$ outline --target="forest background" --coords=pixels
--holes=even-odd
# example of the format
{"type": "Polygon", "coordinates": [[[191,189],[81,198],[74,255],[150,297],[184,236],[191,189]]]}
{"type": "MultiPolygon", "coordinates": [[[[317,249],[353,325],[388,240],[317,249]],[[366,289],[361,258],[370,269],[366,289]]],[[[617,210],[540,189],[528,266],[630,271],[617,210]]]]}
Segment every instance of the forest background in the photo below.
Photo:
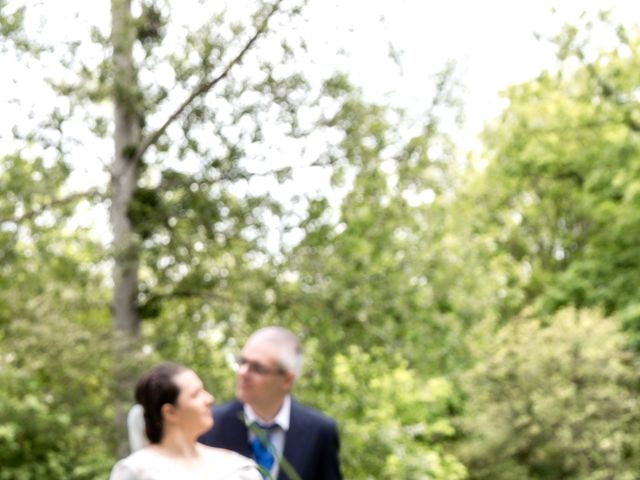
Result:
{"type": "MultiPolygon", "coordinates": [[[[371,101],[345,71],[310,68],[305,37],[306,2],[287,0],[248,2],[238,11],[215,2],[157,0],[99,2],[107,20],[98,25],[70,24],[64,41],[47,44],[44,4],[0,0],[0,49],[4,75],[18,85],[35,72],[39,82],[7,101],[12,131],[3,135],[0,185],[0,479],[105,479],[116,458],[127,452],[123,417],[132,402],[132,382],[144,369],[163,358],[190,365],[220,401],[233,395],[231,360],[252,329],[278,323],[300,334],[306,351],[306,368],[295,395],[338,419],[345,479],[635,479],[639,470],[640,300],[635,287],[640,279],[640,33],[636,23],[596,9],[583,13],[540,42],[554,47],[556,62],[530,79],[506,88],[501,113],[486,124],[480,141],[471,152],[461,152],[456,135],[465,118],[464,83],[454,63],[445,62],[424,90],[420,115],[390,101],[371,101]],[[88,178],[88,164],[102,173],[88,178]],[[186,22],[184,11],[202,13],[186,22]]],[[[408,68],[391,44],[388,56],[399,69],[408,68]]]]}

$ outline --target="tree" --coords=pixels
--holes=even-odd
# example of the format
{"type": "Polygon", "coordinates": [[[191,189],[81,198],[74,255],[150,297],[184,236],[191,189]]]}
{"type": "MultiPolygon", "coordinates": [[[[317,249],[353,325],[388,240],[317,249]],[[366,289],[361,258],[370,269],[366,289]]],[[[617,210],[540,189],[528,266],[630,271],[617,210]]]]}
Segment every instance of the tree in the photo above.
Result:
{"type": "Polygon", "coordinates": [[[2,158],[0,183],[3,193],[0,204],[0,381],[2,388],[0,395],[0,478],[8,479],[44,477],[54,479],[72,478],[92,479],[103,474],[113,461],[109,447],[114,441],[112,393],[112,363],[110,359],[108,317],[108,289],[98,287],[103,281],[102,263],[103,248],[91,239],[88,229],[76,226],[67,216],[75,205],[70,201],[55,203],[63,194],[63,186],[69,173],[62,163],[54,161],[50,166],[43,157],[31,158],[26,151],[2,158]]]}
{"type": "MultiPolygon", "coordinates": [[[[237,166],[241,146],[231,142],[222,131],[215,131],[229,125],[212,125],[220,143],[227,147],[223,155],[217,155],[205,146],[200,146],[193,132],[201,122],[216,116],[215,107],[207,104],[205,98],[219,83],[229,80],[232,70],[241,64],[258,39],[267,33],[270,19],[277,14],[284,15],[292,14],[296,7],[283,12],[283,2],[263,3],[253,15],[254,31],[247,34],[239,24],[232,27],[238,43],[237,52],[227,53],[231,46],[222,45],[219,31],[205,27],[187,40],[187,45],[194,44],[201,50],[194,65],[177,63],[184,59],[170,57],[177,82],[186,90],[190,84],[195,84],[186,97],[157,128],[147,128],[148,133],[141,128],[147,125],[147,119],[161,108],[149,109],[154,99],[146,98],[137,78],[149,64],[136,65],[133,50],[136,43],[161,41],[166,20],[158,6],[144,5],[139,17],[133,18],[130,1],[113,1],[111,38],[113,53],[113,97],[115,109],[115,152],[111,183],[112,196],[111,215],[114,237],[115,262],[114,273],[114,324],[116,329],[136,335],[139,322],[137,307],[138,235],[148,238],[153,228],[148,220],[141,226],[145,212],[137,212],[140,216],[132,218],[132,210],[158,207],[158,192],[149,192],[140,188],[143,170],[143,158],[150,148],[157,147],[168,128],[185,116],[186,145],[182,148],[204,155],[211,163],[208,168],[218,168],[217,179],[189,175],[183,178],[171,171],[166,174],[166,182],[183,186],[187,182],[201,190],[212,188],[226,180],[245,178],[250,174],[237,166]],[[214,63],[220,63],[222,67],[214,68],[214,63]]],[[[265,71],[261,83],[250,85],[246,79],[239,87],[229,83],[223,97],[229,102],[234,94],[248,95],[249,91],[275,89],[285,85],[276,85],[279,80],[295,88],[296,79],[275,79],[269,65],[261,65],[265,71]]],[[[240,120],[257,109],[258,105],[239,101],[237,117],[233,120],[240,120]]],[[[149,45],[145,53],[150,58],[153,47],[149,45]]],[[[160,100],[167,96],[167,91],[160,91],[160,100]]],[[[159,59],[154,59],[153,68],[158,68],[159,59]]],[[[254,135],[258,135],[259,125],[254,125],[254,135]]],[[[194,200],[206,201],[206,194],[194,200]]],[[[285,105],[288,98],[279,98],[285,105]]]]}
{"type": "MultiPolygon", "coordinates": [[[[304,233],[302,239],[287,256],[290,260],[282,265],[282,274],[272,316],[290,321],[294,328],[310,332],[322,332],[324,355],[328,358],[357,342],[362,349],[385,344],[384,358],[390,362],[398,352],[414,367],[427,374],[451,367],[460,352],[451,342],[448,329],[458,329],[462,325],[449,315],[448,308],[438,301],[451,283],[438,276],[447,269],[439,250],[446,218],[444,209],[455,178],[455,148],[442,124],[446,114],[455,113],[458,87],[453,70],[447,67],[436,80],[437,87],[423,125],[408,127],[403,113],[380,105],[373,105],[363,101],[358,91],[348,88],[343,77],[334,79],[327,87],[341,92],[342,105],[328,121],[329,126],[345,134],[340,143],[327,153],[334,162],[344,159],[343,168],[336,170],[335,180],[346,192],[337,212],[325,198],[317,198],[312,201],[300,226],[304,233]]],[[[331,369],[327,363],[324,374],[330,375],[331,369]]]]}
{"type": "MultiPolygon", "coordinates": [[[[295,65],[295,58],[305,47],[287,39],[296,37],[294,21],[304,2],[255,2],[252,14],[224,14],[219,5],[195,5],[202,13],[193,26],[169,22],[174,10],[191,8],[183,3],[115,1],[111,1],[111,28],[104,22],[90,27],[91,42],[87,42],[81,27],[69,29],[63,45],[40,47],[38,35],[20,27],[22,18],[38,15],[35,7],[26,9],[2,2],[5,49],[35,65],[51,66],[51,58],[59,58],[63,68],[47,78],[47,87],[53,98],[52,112],[39,129],[18,123],[14,131],[16,145],[42,151],[57,146],[57,163],[72,172],[77,166],[77,151],[87,145],[108,147],[109,139],[115,144],[113,157],[107,155],[108,190],[103,183],[97,186],[98,194],[77,191],[51,198],[51,205],[67,205],[69,216],[74,201],[84,197],[94,201],[109,198],[111,232],[112,292],[111,308],[117,358],[127,363],[132,355],[131,340],[139,337],[141,318],[158,318],[167,304],[171,308],[177,299],[199,301],[189,313],[210,308],[216,315],[196,324],[191,332],[240,328],[242,306],[260,301],[261,281],[268,281],[264,266],[269,257],[264,236],[267,215],[280,216],[284,210],[268,191],[252,193],[252,177],[272,178],[271,185],[286,181],[297,162],[272,161],[273,169],[265,163],[267,148],[257,149],[255,145],[266,144],[264,128],[271,137],[296,139],[313,130],[313,118],[322,115],[317,103],[319,92],[311,89],[295,65]],[[304,109],[305,121],[299,121],[298,111],[304,109]]],[[[125,405],[117,407],[116,424],[123,425],[125,405]]],[[[122,378],[119,383],[121,392],[130,390],[131,378],[122,378]]],[[[120,455],[127,447],[121,442],[120,455]]],[[[46,210],[50,205],[35,206],[46,210]]]]}
{"type": "Polygon", "coordinates": [[[633,94],[638,84],[637,33],[601,21],[580,27],[569,26],[556,38],[560,67],[556,72],[543,72],[534,80],[509,88],[506,94],[510,106],[485,134],[488,164],[469,186],[467,195],[471,204],[477,205],[470,218],[478,235],[488,233],[496,244],[489,256],[511,265],[507,273],[503,318],[531,303],[547,313],[566,305],[602,307],[606,314],[619,313],[635,333],[637,309],[633,288],[639,271],[632,239],[638,226],[637,211],[638,134],[637,101],[633,94]],[[608,51],[597,51],[589,39],[596,26],[607,31],[617,41],[608,51]]]}
{"type": "Polygon", "coordinates": [[[519,317],[497,331],[490,324],[478,329],[474,352],[479,362],[463,377],[464,392],[468,399],[460,425],[466,437],[458,453],[470,472],[470,478],[485,479],[551,479],[560,478],[575,479],[634,478],[637,466],[638,431],[637,427],[638,359],[626,346],[625,335],[619,331],[615,320],[601,317],[597,312],[566,309],[549,319],[519,317]]]}

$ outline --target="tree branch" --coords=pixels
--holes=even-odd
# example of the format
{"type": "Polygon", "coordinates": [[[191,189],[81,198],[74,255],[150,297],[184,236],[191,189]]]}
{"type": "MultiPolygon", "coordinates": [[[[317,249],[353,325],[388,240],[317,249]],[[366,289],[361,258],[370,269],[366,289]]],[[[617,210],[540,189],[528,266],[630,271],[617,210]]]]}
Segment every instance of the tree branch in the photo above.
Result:
{"type": "Polygon", "coordinates": [[[210,289],[194,290],[182,290],[178,288],[172,291],[150,295],[146,301],[139,304],[138,309],[141,314],[142,319],[157,317],[158,315],[155,311],[158,305],[164,301],[177,300],[201,299],[211,301],[215,301],[229,304],[233,304],[231,297],[213,293],[210,289]]]}
{"type": "Polygon", "coordinates": [[[207,82],[200,83],[189,96],[167,119],[161,127],[147,137],[143,139],[134,156],[132,163],[136,164],[142,157],[149,147],[155,143],[166,130],[189,106],[196,98],[207,93],[218,83],[226,77],[234,66],[240,63],[243,57],[262,34],[266,31],[270,18],[278,11],[279,7],[283,0],[278,0],[274,4],[254,34],[243,48],[218,76],[207,82]]]}
{"type": "Polygon", "coordinates": [[[640,123],[632,117],[632,111],[626,108],[627,105],[616,96],[615,88],[608,82],[603,77],[597,70],[594,64],[586,62],[584,54],[582,50],[578,50],[577,57],[583,62],[584,62],[588,71],[593,77],[600,88],[603,97],[611,101],[617,106],[623,108],[623,123],[632,131],[636,133],[640,132],[640,123]]]}
{"type": "Polygon", "coordinates": [[[56,207],[65,205],[84,198],[104,198],[104,195],[96,189],[93,189],[85,192],[77,192],[66,197],[54,199],[47,203],[42,204],[37,207],[22,214],[23,215],[1,218],[0,219],[0,225],[7,223],[14,223],[18,224],[38,216],[47,210],[56,207]]]}

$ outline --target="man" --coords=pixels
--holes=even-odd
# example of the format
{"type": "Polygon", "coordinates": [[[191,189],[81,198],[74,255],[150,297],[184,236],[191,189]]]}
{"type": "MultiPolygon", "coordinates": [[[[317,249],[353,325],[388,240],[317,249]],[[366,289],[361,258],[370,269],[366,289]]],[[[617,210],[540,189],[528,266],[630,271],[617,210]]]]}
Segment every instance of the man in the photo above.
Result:
{"type": "Polygon", "coordinates": [[[246,343],[238,360],[236,400],[213,408],[214,427],[200,438],[201,442],[207,445],[229,449],[253,458],[279,480],[294,480],[296,473],[301,480],[340,480],[341,476],[338,457],[339,443],[336,425],[332,419],[313,409],[303,406],[291,398],[290,391],[302,368],[302,352],[299,342],[293,333],[286,329],[278,327],[266,327],[255,332],[246,343]],[[270,453],[274,451],[285,459],[279,465],[270,453]],[[295,470],[295,474],[287,474],[290,467],[295,470]]]}

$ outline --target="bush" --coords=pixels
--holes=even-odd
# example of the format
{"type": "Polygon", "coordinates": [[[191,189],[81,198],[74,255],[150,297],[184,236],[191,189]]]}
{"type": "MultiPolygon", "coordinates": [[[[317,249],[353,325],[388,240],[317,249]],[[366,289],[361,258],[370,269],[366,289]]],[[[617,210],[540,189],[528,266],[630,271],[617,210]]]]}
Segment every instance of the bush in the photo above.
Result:
{"type": "Polygon", "coordinates": [[[0,349],[0,480],[69,480],[92,480],[106,477],[113,463],[114,440],[113,415],[108,347],[109,332],[96,333],[61,319],[43,320],[37,325],[24,321],[15,321],[7,332],[0,349]]]}
{"type": "Polygon", "coordinates": [[[638,400],[640,373],[637,356],[625,347],[625,336],[619,332],[615,322],[590,311],[567,310],[557,314],[548,324],[537,319],[519,318],[478,343],[475,352],[479,361],[464,379],[464,389],[468,397],[466,412],[461,424],[467,438],[460,446],[459,453],[474,479],[627,479],[637,478],[639,421],[638,400]]]}

